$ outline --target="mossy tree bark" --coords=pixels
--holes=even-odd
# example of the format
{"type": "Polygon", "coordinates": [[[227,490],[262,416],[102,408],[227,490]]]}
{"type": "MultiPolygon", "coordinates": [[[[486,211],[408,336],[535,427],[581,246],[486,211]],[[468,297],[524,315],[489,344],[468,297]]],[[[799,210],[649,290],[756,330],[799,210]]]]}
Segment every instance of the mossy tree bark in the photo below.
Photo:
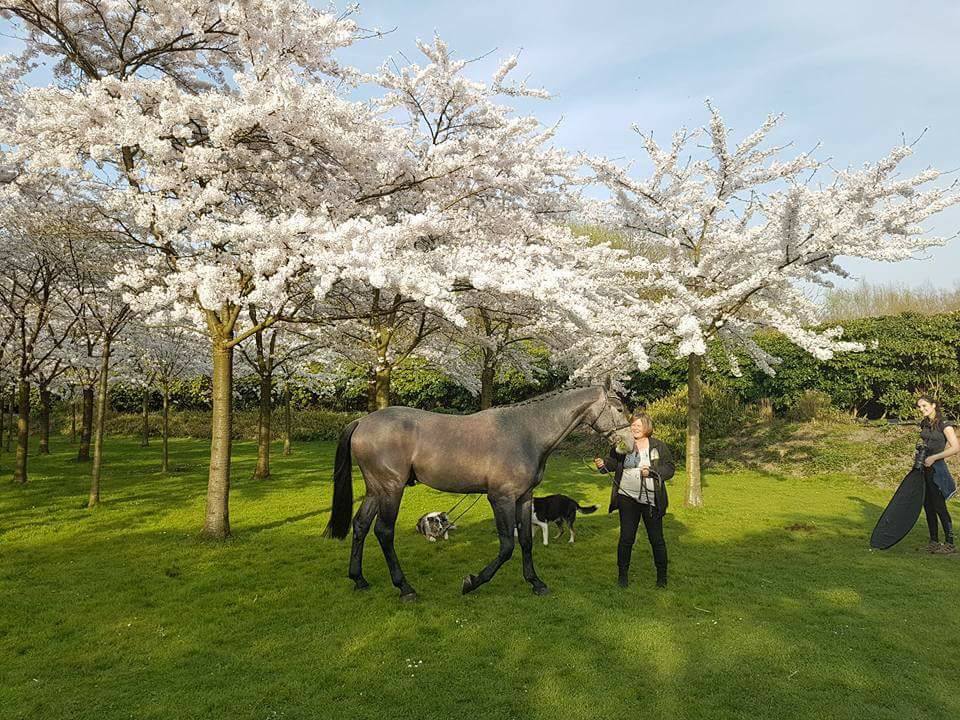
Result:
{"type": "MultiPolygon", "coordinates": [[[[18,404],[17,385],[14,385],[9,398],[9,410],[8,425],[6,439],[6,451],[11,453],[13,445],[13,440],[16,430],[16,415],[18,404]]],[[[0,428],[0,434],[2,434],[2,428],[0,428]]]]}
{"type": "Polygon", "coordinates": [[[77,400],[72,396],[70,400],[71,414],[71,444],[75,444],[77,440],[77,400]]]}
{"type": "Polygon", "coordinates": [[[161,461],[161,471],[165,473],[169,472],[169,387],[165,385],[163,389],[162,408],[162,438],[161,461]]]}
{"type": "Polygon", "coordinates": [[[49,443],[50,437],[51,413],[51,402],[52,396],[51,392],[47,386],[42,386],[39,388],[40,410],[39,420],[40,424],[40,434],[39,455],[50,455],[49,443]]]}
{"type": "Polygon", "coordinates": [[[284,391],[284,443],[283,452],[284,456],[290,456],[292,452],[291,440],[292,426],[291,397],[289,382],[284,391]]]}
{"type": "Polygon", "coordinates": [[[18,383],[17,443],[15,464],[13,481],[18,484],[25,484],[28,479],[28,462],[30,415],[30,383],[22,377],[18,383]]]}
{"type": "Polygon", "coordinates": [[[217,328],[217,332],[212,339],[212,407],[210,460],[203,536],[222,540],[230,535],[229,508],[229,496],[231,476],[232,426],[233,412],[233,362],[232,329],[217,328]]]}
{"type": "Polygon", "coordinates": [[[144,387],[142,395],[142,422],[141,447],[149,447],[150,434],[149,421],[149,411],[150,391],[149,387],[144,387]]]}
{"type": "Polygon", "coordinates": [[[102,349],[100,371],[98,382],[96,409],[93,436],[93,461],[91,473],[91,484],[88,502],[88,508],[92,508],[99,504],[101,477],[103,458],[103,446],[105,433],[106,417],[108,409],[109,381],[109,369],[111,349],[111,344],[108,339],[104,344],[102,349]]]}
{"type": "Polygon", "coordinates": [[[91,384],[82,388],[82,406],[80,440],[77,458],[78,462],[85,462],[90,460],[90,452],[94,412],[94,388],[91,384]]]}
{"type": "Polygon", "coordinates": [[[273,381],[272,372],[266,371],[260,375],[260,390],[258,428],[258,455],[256,467],[253,476],[258,479],[268,479],[271,473],[270,466],[270,454],[272,438],[272,401],[273,381]]]}
{"type": "Polygon", "coordinates": [[[6,451],[4,440],[4,435],[6,434],[8,409],[11,414],[14,409],[8,404],[6,395],[1,388],[0,391],[0,454],[6,451]]]}
{"type": "Polygon", "coordinates": [[[485,349],[484,354],[483,365],[481,374],[480,410],[485,410],[493,407],[494,391],[494,384],[497,370],[495,361],[490,352],[485,349]]]}
{"type": "Polygon", "coordinates": [[[702,403],[701,380],[702,360],[700,356],[692,354],[688,356],[688,408],[686,448],[686,467],[688,479],[686,497],[686,505],[690,507],[703,507],[700,456],[701,422],[702,403]]]}

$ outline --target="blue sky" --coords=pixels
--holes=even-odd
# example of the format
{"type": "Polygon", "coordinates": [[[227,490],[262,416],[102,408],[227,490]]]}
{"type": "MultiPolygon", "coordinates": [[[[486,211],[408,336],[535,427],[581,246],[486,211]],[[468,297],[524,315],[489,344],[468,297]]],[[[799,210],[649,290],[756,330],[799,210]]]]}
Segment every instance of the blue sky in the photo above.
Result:
{"type": "MultiPolygon", "coordinates": [[[[516,76],[554,92],[554,99],[531,106],[547,124],[561,120],[558,142],[568,149],[626,159],[643,155],[630,124],[636,123],[665,141],[680,125],[699,126],[705,121],[704,99],[710,97],[738,137],[753,131],[769,112],[785,112],[787,120],[775,139],[793,142],[799,152],[821,143],[819,155],[837,166],[857,165],[880,158],[904,136],[911,139],[928,129],[905,169],[914,171],[931,165],[950,170],[959,168],[960,69],[955,48],[960,30],[960,2],[924,0],[805,0],[801,2],[767,2],[679,0],[664,2],[596,0],[590,2],[497,0],[459,4],[448,0],[371,0],[361,3],[358,19],[363,26],[394,31],[382,38],[365,41],[345,51],[342,59],[368,71],[399,52],[419,61],[413,41],[439,33],[459,57],[493,54],[477,65],[477,73],[491,73],[501,59],[522,49],[516,76]]],[[[960,238],[917,259],[896,264],[844,262],[851,271],[869,281],[952,287],[960,284],[960,238]]],[[[960,207],[929,222],[930,233],[949,237],[960,230],[960,207]]],[[[12,44],[0,37],[0,52],[12,44]]]]}

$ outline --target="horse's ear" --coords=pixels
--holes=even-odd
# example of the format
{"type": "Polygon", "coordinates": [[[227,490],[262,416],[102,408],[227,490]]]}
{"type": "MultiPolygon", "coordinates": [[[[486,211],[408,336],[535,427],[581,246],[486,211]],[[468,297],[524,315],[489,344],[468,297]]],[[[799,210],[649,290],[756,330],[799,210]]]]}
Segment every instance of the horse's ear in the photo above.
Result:
{"type": "Polygon", "coordinates": [[[611,383],[611,378],[608,374],[604,381],[604,391],[609,392],[611,388],[612,382],[611,383]]]}

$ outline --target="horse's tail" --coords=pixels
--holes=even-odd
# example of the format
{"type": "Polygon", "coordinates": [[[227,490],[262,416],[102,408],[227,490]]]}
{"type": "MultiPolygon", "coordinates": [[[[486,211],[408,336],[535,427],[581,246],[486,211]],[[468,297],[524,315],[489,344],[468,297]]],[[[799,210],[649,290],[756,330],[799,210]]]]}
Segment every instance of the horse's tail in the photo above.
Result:
{"type": "Polygon", "coordinates": [[[355,420],[346,426],[341,435],[338,444],[335,459],[335,465],[333,477],[334,485],[331,516],[324,534],[327,538],[344,539],[349,532],[352,517],[353,495],[351,444],[352,436],[360,420],[355,420]]]}
{"type": "Polygon", "coordinates": [[[598,506],[594,505],[589,506],[585,507],[578,504],[577,502],[577,508],[580,513],[585,514],[590,514],[595,512],[598,508],[598,506]]]}

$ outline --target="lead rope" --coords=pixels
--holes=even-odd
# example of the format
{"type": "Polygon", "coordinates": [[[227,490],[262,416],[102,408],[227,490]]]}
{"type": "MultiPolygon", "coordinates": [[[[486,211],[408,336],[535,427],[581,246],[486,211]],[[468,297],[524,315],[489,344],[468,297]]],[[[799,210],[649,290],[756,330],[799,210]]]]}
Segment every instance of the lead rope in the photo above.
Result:
{"type": "Polygon", "coordinates": [[[469,495],[465,494],[445,513],[449,516],[469,495]]]}
{"type": "MultiPolygon", "coordinates": [[[[455,518],[449,521],[454,524],[476,504],[483,495],[482,494],[478,494],[470,505],[455,518]]],[[[450,509],[446,514],[449,516],[469,495],[465,493],[450,509]]]]}
{"type": "MultiPolygon", "coordinates": [[[[451,520],[451,524],[454,524],[474,506],[483,496],[482,494],[477,494],[477,495],[471,504],[455,518],[451,520]]],[[[458,505],[464,499],[468,496],[465,494],[457,504],[458,505]]]]}

